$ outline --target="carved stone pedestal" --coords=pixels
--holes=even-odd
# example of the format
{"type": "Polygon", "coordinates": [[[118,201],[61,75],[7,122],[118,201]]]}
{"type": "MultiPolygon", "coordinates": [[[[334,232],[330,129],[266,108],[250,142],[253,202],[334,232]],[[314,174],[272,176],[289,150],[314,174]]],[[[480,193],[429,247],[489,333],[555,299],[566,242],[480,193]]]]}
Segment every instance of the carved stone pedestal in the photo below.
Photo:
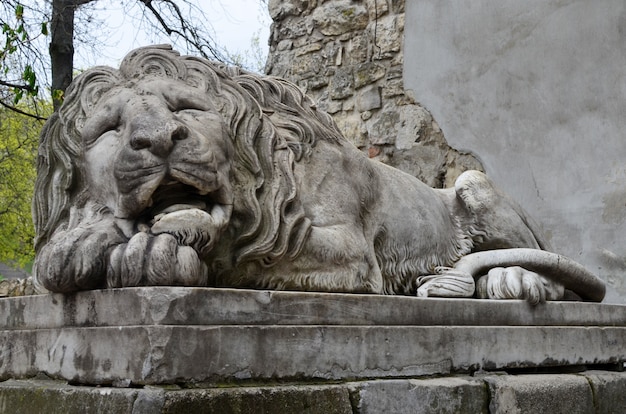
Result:
{"type": "Polygon", "coordinates": [[[197,400],[200,387],[207,404],[233,397],[240,404],[256,395],[268,403],[267,398],[311,398],[310,412],[331,412],[314,402],[366,411],[367,404],[383,404],[382,396],[394,394],[394,406],[405,406],[407,412],[415,412],[416,386],[440,391],[468,389],[463,395],[479,408],[496,404],[497,390],[511,388],[522,395],[528,384],[556,385],[547,401],[558,397],[564,384],[587,389],[591,407],[599,394],[591,392],[593,381],[580,375],[588,369],[601,369],[598,384],[616,381],[622,391],[626,385],[626,375],[605,370],[620,370],[626,360],[626,306],[571,302],[550,302],[534,307],[521,301],[430,299],[408,297],[196,288],[152,287],[84,292],[71,295],[58,294],[0,299],[0,379],[0,397],[9,400],[37,387],[48,390],[49,401],[53,401],[70,388],[106,400],[106,395],[118,395],[133,406],[141,395],[157,397],[160,408],[188,393],[197,400]],[[41,378],[66,381],[75,386],[45,382],[41,378]],[[548,371],[554,376],[522,375],[548,371]],[[75,385],[98,385],[95,389],[75,385]],[[494,389],[487,394],[485,384],[494,389]]]}

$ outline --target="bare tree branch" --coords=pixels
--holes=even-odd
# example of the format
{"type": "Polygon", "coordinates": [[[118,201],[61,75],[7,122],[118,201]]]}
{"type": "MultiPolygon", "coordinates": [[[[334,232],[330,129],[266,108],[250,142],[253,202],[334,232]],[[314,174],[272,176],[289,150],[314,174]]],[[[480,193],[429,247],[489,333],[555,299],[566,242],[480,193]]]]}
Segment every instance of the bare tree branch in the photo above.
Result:
{"type": "Polygon", "coordinates": [[[29,86],[30,85],[17,84],[5,81],[4,81],[0,79],[0,85],[12,88],[25,90],[26,91],[31,91],[34,89],[29,86]]]}
{"type": "MultiPolygon", "coordinates": [[[[139,0],[152,14],[156,19],[160,26],[168,36],[176,35],[181,37],[189,45],[199,52],[201,56],[207,59],[214,59],[226,63],[230,63],[223,53],[216,45],[211,42],[212,38],[208,33],[203,33],[200,27],[194,27],[189,22],[189,18],[184,15],[177,3],[173,0],[139,0]],[[154,5],[162,5],[170,11],[175,21],[177,27],[173,27],[173,25],[168,23],[163,12],[154,5]]],[[[201,15],[202,11],[198,10],[201,15]]],[[[190,3],[184,2],[190,5],[190,3]]]]}
{"type": "MultiPolygon", "coordinates": [[[[5,87],[9,93],[1,97],[2,106],[10,109],[18,106],[13,102],[20,99],[22,95],[35,96],[46,99],[52,94],[55,109],[59,105],[65,89],[72,79],[74,70],[73,63],[75,48],[82,50],[86,46],[94,52],[98,49],[92,41],[93,23],[89,14],[83,15],[84,11],[101,4],[108,3],[97,0],[48,0],[44,3],[37,0],[1,0],[0,5],[0,26],[6,24],[20,35],[11,34],[11,50],[4,54],[0,43],[0,63],[6,72],[0,74],[0,87],[5,87]],[[31,76],[29,81],[22,81],[24,71],[30,67],[36,75],[36,80],[31,76]],[[16,15],[17,6],[23,7],[23,11],[16,15]],[[74,14],[80,8],[80,13],[74,14]]],[[[135,16],[141,15],[150,28],[171,38],[173,45],[177,43],[182,47],[205,58],[236,65],[241,63],[225,49],[216,42],[209,18],[198,4],[201,0],[121,0],[120,4],[129,12],[135,6],[142,11],[135,10],[135,16]]],[[[42,119],[39,115],[26,114],[37,119],[42,119]]],[[[98,39],[97,35],[93,35],[93,39],[98,39]]]]}
{"type": "Polygon", "coordinates": [[[0,104],[4,107],[22,115],[26,116],[42,121],[46,121],[47,119],[46,117],[42,117],[38,115],[26,112],[14,106],[8,104],[2,100],[0,98],[0,104]]]}

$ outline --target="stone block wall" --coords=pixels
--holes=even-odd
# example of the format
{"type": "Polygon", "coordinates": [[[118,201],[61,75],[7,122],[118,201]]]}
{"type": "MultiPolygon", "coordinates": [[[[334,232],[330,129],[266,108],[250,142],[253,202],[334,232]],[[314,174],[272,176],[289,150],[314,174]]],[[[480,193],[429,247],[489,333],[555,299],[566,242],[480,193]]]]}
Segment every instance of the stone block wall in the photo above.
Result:
{"type": "Polygon", "coordinates": [[[273,20],[270,39],[270,51],[266,68],[268,74],[286,78],[296,83],[317,102],[319,108],[331,114],[346,137],[370,156],[410,173],[433,187],[451,186],[460,173],[468,169],[484,170],[475,156],[454,150],[447,144],[442,131],[428,110],[421,105],[405,90],[403,82],[405,6],[405,0],[269,0],[269,12],[273,20]]]}
{"type": "Polygon", "coordinates": [[[0,298],[22,296],[35,294],[35,288],[31,277],[23,279],[6,279],[0,281],[0,298]]]}
{"type": "Polygon", "coordinates": [[[621,413],[626,409],[626,398],[623,391],[626,386],[626,374],[622,372],[602,371],[589,371],[571,374],[516,375],[496,374],[434,378],[420,378],[356,381],[351,382],[310,384],[303,383],[281,384],[226,384],[222,386],[199,386],[184,388],[179,386],[130,388],[96,387],[76,386],[46,379],[10,380],[0,383],[0,400],[3,412],[100,413],[166,414],[195,412],[210,413],[268,413],[349,414],[410,413],[417,414],[454,413],[482,413],[487,414],[526,413],[600,414],[621,413]]]}

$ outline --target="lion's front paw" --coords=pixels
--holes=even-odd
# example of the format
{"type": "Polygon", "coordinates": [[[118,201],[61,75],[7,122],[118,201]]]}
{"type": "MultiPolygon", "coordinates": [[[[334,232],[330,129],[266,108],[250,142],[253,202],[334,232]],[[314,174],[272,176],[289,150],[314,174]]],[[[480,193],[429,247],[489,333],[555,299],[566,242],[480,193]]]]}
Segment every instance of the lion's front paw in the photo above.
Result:
{"type": "Polygon", "coordinates": [[[174,285],[201,286],[206,284],[208,274],[206,265],[200,260],[196,251],[188,246],[181,246],[175,237],[167,233],[156,235],[141,232],[136,234],[126,243],[116,246],[111,253],[107,273],[107,287],[122,287],[148,285],[174,285]]]}
{"type": "Polygon", "coordinates": [[[526,299],[532,304],[536,304],[550,300],[557,300],[563,298],[564,294],[564,287],[560,284],[547,279],[536,273],[527,270],[518,266],[504,268],[502,267],[497,267],[490,270],[487,275],[483,276],[478,280],[476,289],[478,298],[501,299],[526,299]]]}
{"type": "Polygon", "coordinates": [[[155,217],[150,232],[156,235],[169,234],[175,237],[179,244],[192,247],[199,253],[203,255],[211,250],[219,236],[226,226],[230,217],[230,214],[223,205],[215,205],[210,213],[195,208],[178,210],[164,214],[161,214],[155,217]]]}

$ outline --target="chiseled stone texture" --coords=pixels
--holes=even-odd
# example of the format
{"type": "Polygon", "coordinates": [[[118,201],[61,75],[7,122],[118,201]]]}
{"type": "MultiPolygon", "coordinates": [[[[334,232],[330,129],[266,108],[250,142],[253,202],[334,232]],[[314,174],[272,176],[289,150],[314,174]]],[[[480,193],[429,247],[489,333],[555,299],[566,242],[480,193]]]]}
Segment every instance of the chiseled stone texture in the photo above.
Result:
{"type": "Polygon", "coordinates": [[[133,412],[133,407],[139,392],[144,392],[136,389],[80,387],[71,386],[59,381],[37,380],[9,380],[0,383],[0,412],[5,413],[54,413],[77,414],[122,413],[136,412],[140,413],[159,412],[160,408],[159,404],[142,404],[146,409],[133,412]]]}
{"type": "Polygon", "coordinates": [[[576,326],[626,326],[626,306],[606,305],[584,302],[548,302],[534,306],[523,300],[489,300],[424,298],[400,296],[210,288],[174,287],[140,287],[86,291],[73,294],[54,294],[0,299],[0,331],[73,328],[168,325],[179,326],[271,325],[382,326],[386,327],[401,326],[576,326]]]}
{"type": "Polygon", "coordinates": [[[624,393],[626,372],[590,371],[577,374],[456,376],[438,378],[373,380],[322,384],[308,384],[304,383],[255,385],[242,383],[213,386],[198,384],[193,388],[182,388],[178,386],[129,388],[74,386],[63,382],[42,379],[0,381],[0,411],[4,413],[61,413],[65,414],[102,413],[163,414],[188,413],[251,414],[261,413],[284,414],[290,413],[349,414],[479,413],[502,414],[527,413],[557,413],[574,414],[579,413],[614,414],[626,412],[624,393]]]}
{"type": "Polygon", "coordinates": [[[32,278],[28,277],[23,279],[6,279],[0,281],[0,297],[11,297],[20,296],[31,295],[35,294],[35,290],[32,278]]]}
{"type": "Polygon", "coordinates": [[[594,412],[593,394],[589,383],[585,377],[574,375],[552,374],[542,375],[496,376],[485,377],[485,381],[489,384],[491,399],[489,407],[491,413],[507,413],[514,414],[518,413],[585,414],[594,412]]]}
{"type": "Polygon", "coordinates": [[[301,385],[295,386],[285,385],[287,386],[246,387],[188,390],[180,392],[168,392],[163,408],[163,413],[214,413],[224,414],[293,413],[312,414],[316,413],[333,414],[353,414],[349,393],[347,387],[338,385],[301,385]]]}
{"type": "Polygon", "coordinates": [[[626,374],[623,372],[588,371],[581,374],[589,381],[594,397],[594,401],[596,409],[596,413],[601,414],[616,414],[626,412],[626,374]]]}
{"type": "Polygon", "coordinates": [[[174,326],[137,326],[98,328],[71,328],[55,330],[3,331],[0,343],[4,365],[0,369],[0,378],[24,378],[43,372],[50,376],[87,384],[104,384],[122,382],[137,384],[166,384],[178,382],[207,382],[216,383],[229,380],[344,380],[348,378],[369,378],[410,377],[468,371],[481,368],[489,370],[506,368],[577,365],[615,362],[626,359],[626,350],[620,344],[626,343],[626,328],[542,327],[442,327],[294,326],[218,326],[214,327],[174,326]]]}
{"type": "Polygon", "coordinates": [[[407,378],[512,368],[576,366],[618,363],[626,359],[626,306],[585,303],[549,302],[534,307],[523,301],[432,299],[410,297],[198,288],[145,287],[82,292],[71,295],[56,294],[2,299],[0,305],[0,379],[30,378],[42,372],[50,377],[86,384],[148,385],[182,383],[217,383],[242,380],[337,381],[377,378],[407,378]]]}
{"type": "Polygon", "coordinates": [[[414,99],[410,92],[405,90],[403,81],[405,0],[373,0],[363,1],[341,0],[313,1],[289,0],[268,2],[269,13],[273,20],[270,39],[270,51],[266,67],[266,73],[292,80],[317,101],[319,108],[331,114],[346,137],[369,155],[415,176],[433,187],[451,186],[458,175],[468,169],[483,170],[480,161],[472,155],[457,151],[448,145],[441,130],[429,112],[414,99]],[[401,113],[412,115],[420,111],[419,123],[403,120],[401,113]]]}
{"type": "Polygon", "coordinates": [[[71,386],[58,381],[40,380],[17,381],[11,380],[0,383],[0,413],[52,413],[75,414],[126,413],[139,414],[214,413],[219,414],[294,413],[353,414],[348,388],[344,386],[334,385],[314,385],[247,387],[231,387],[195,389],[187,389],[148,387],[142,389],[124,388],[71,386]]]}
{"type": "Polygon", "coordinates": [[[476,414],[487,413],[487,405],[488,397],[487,388],[483,382],[467,377],[450,377],[446,378],[398,380],[381,380],[359,383],[355,388],[355,408],[359,414],[398,413],[432,414],[455,413],[471,413],[476,414]]]}

